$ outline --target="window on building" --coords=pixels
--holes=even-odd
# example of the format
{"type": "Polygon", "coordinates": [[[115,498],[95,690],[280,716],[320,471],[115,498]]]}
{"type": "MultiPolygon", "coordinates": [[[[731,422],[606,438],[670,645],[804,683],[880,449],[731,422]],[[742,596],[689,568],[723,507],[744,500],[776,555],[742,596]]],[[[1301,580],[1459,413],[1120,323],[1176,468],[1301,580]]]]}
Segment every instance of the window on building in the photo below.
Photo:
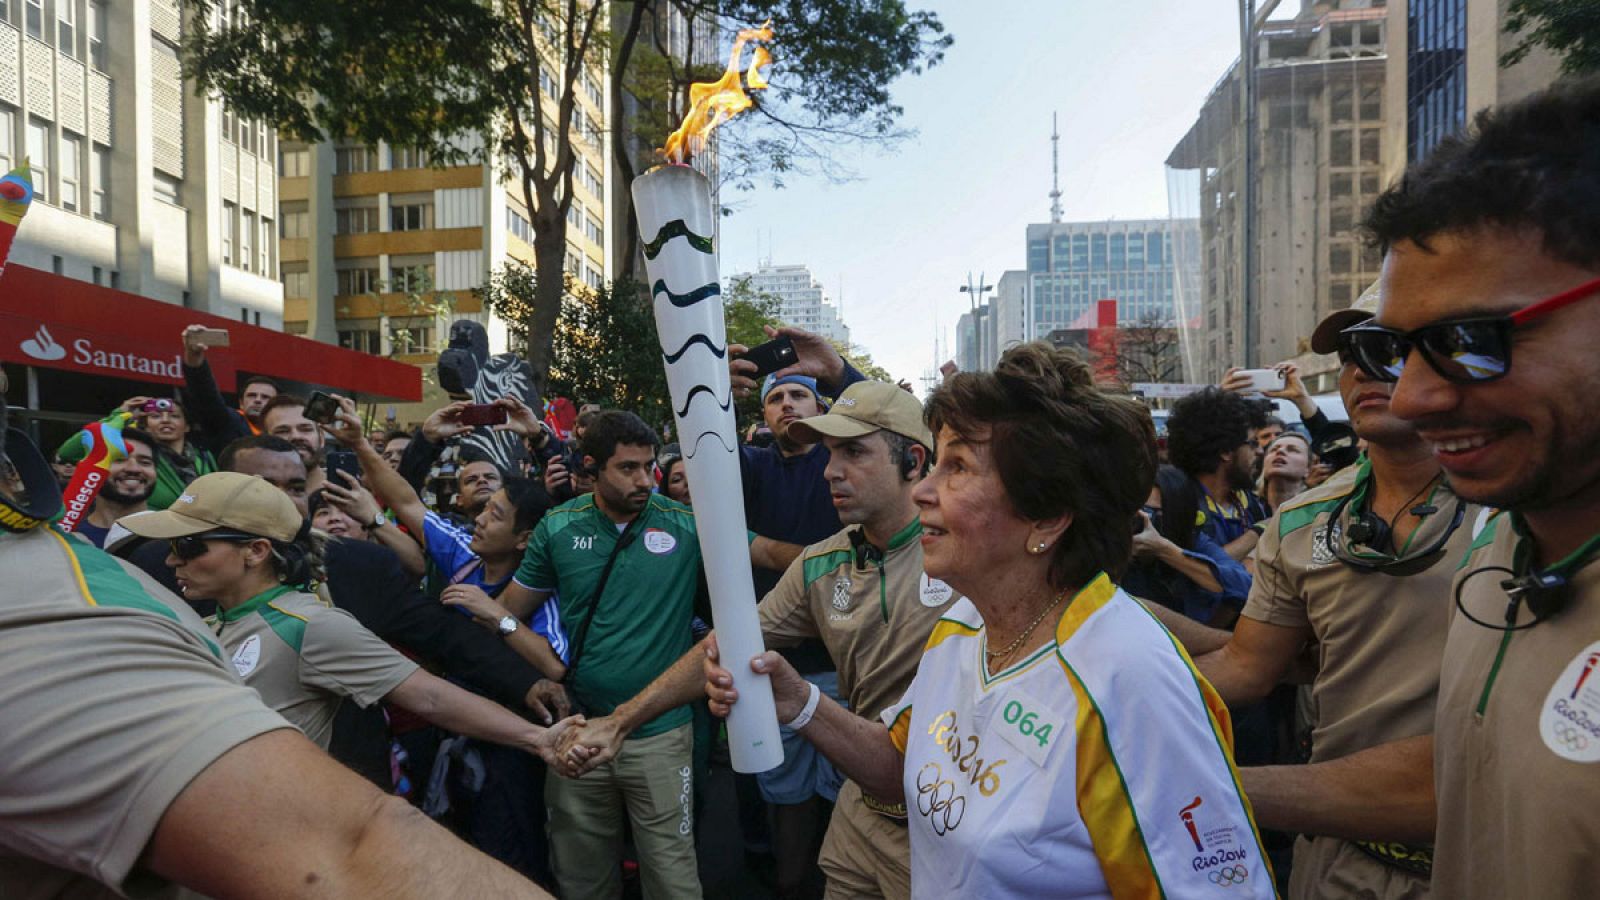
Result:
{"type": "Polygon", "coordinates": [[[1329,44],[1333,47],[1348,47],[1354,44],[1354,27],[1349,24],[1340,24],[1331,27],[1329,44]]]}
{"type": "Polygon", "coordinates": [[[1379,191],[1379,177],[1377,173],[1373,172],[1370,172],[1361,174],[1360,183],[1361,190],[1364,195],[1371,196],[1376,195],[1379,191]]]}
{"type": "Polygon", "coordinates": [[[419,148],[405,147],[391,147],[390,152],[390,169],[413,169],[426,168],[428,164],[428,158],[425,150],[419,148]]]}
{"type": "Polygon", "coordinates": [[[340,295],[358,295],[376,292],[380,287],[379,270],[375,259],[339,261],[336,273],[336,293],[340,295]]]}
{"type": "Polygon", "coordinates": [[[507,229],[514,235],[530,245],[534,243],[534,237],[531,222],[516,209],[507,207],[507,229]]]}
{"type": "Polygon", "coordinates": [[[390,340],[394,352],[402,354],[429,352],[434,348],[434,320],[427,318],[414,317],[390,319],[390,340]]]}
{"type": "Polygon", "coordinates": [[[106,52],[107,14],[104,0],[90,0],[87,9],[87,22],[88,60],[94,69],[103,72],[109,70],[106,52]]]}
{"type": "Polygon", "coordinates": [[[1337,201],[1351,197],[1353,190],[1353,176],[1348,173],[1334,173],[1329,176],[1329,197],[1331,201],[1337,201]]]}
{"type": "Polygon", "coordinates": [[[96,220],[109,221],[109,197],[112,180],[111,165],[111,152],[106,146],[91,143],[90,175],[91,181],[91,198],[90,213],[96,220]]]}
{"type": "Polygon", "coordinates": [[[221,139],[227,142],[236,143],[236,115],[228,104],[224,103],[221,108],[219,119],[219,130],[221,139]]]}
{"type": "Polygon", "coordinates": [[[72,212],[78,212],[80,208],[80,196],[82,153],[82,138],[63,132],[61,137],[60,170],[61,191],[60,204],[63,209],[72,212]]]}
{"type": "Polygon", "coordinates": [[[1360,95],[1360,116],[1363,121],[1370,122],[1379,122],[1382,118],[1382,97],[1383,89],[1381,85],[1366,85],[1361,88],[1360,95]]]}
{"type": "Polygon", "coordinates": [[[304,262],[282,263],[280,275],[286,297],[307,298],[312,297],[308,264],[304,262]]]}
{"type": "Polygon", "coordinates": [[[153,194],[156,198],[174,205],[181,205],[181,181],[163,172],[154,171],[152,180],[153,194]]]}
{"type": "Polygon", "coordinates": [[[585,284],[592,289],[597,290],[601,290],[603,286],[603,275],[592,265],[585,263],[583,279],[585,284]]]}
{"type": "Polygon", "coordinates": [[[390,268],[389,291],[399,293],[425,293],[433,290],[435,271],[432,254],[412,256],[395,256],[390,258],[390,268]]]}
{"type": "Polygon", "coordinates": [[[26,152],[29,157],[35,197],[39,200],[49,200],[51,183],[49,175],[51,165],[50,142],[50,126],[42,120],[29,119],[26,131],[26,152]]]}
{"type": "Polygon", "coordinates": [[[381,354],[381,331],[376,328],[359,328],[357,329],[341,329],[336,332],[339,346],[349,349],[372,354],[381,354]]]}
{"type": "Polygon", "coordinates": [[[1361,23],[1359,34],[1361,43],[1368,45],[1380,45],[1383,43],[1382,32],[1382,24],[1377,22],[1361,23]]]}
{"type": "Polygon", "coordinates": [[[9,171],[14,167],[15,149],[15,134],[14,130],[15,112],[0,105],[0,171],[9,171]]]}
{"type": "Polygon", "coordinates": [[[309,215],[307,201],[295,201],[280,204],[280,239],[302,239],[309,237],[309,215]]]}
{"type": "Polygon", "coordinates": [[[603,228],[599,222],[594,218],[592,214],[586,214],[585,219],[585,231],[588,238],[596,243],[600,244],[604,244],[604,233],[603,228]]]}
{"type": "Polygon", "coordinates": [[[288,147],[280,144],[279,153],[279,175],[285,177],[303,177],[309,175],[309,150],[303,146],[297,147],[288,147]]]}
{"type": "Polygon", "coordinates": [[[431,201],[405,201],[397,203],[392,200],[390,210],[390,231],[414,231],[433,228],[433,205],[431,201]]]}
{"type": "Polygon", "coordinates": [[[57,47],[60,52],[75,59],[79,58],[76,39],[77,33],[76,6],[75,0],[57,0],[55,5],[57,17],[57,47]]]}
{"type": "Polygon", "coordinates": [[[335,151],[335,174],[342,174],[361,173],[371,171],[376,168],[376,148],[368,146],[356,146],[352,147],[338,147],[335,151]]]}
{"type": "Polygon", "coordinates": [[[1330,134],[1330,151],[1329,164],[1335,166],[1348,167],[1354,164],[1353,132],[1349,129],[1335,129],[1330,134]]]}
{"type": "Polygon", "coordinates": [[[1341,243],[1331,244],[1329,252],[1329,268],[1332,274],[1347,274],[1353,271],[1354,261],[1353,249],[1348,243],[1341,243]]]}
{"type": "Polygon", "coordinates": [[[242,214],[241,227],[239,234],[239,267],[245,271],[252,271],[255,263],[254,254],[257,218],[254,212],[244,210],[242,214]]]}
{"type": "Polygon", "coordinates": [[[253,155],[257,154],[257,142],[258,130],[255,122],[246,118],[242,118],[238,120],[239,144],[244,151],[253,155]]]}
{"type": "Polygon", "coordinates": [[[362,199],[354,201],[337,201],[341,204],[335,210],[335,234],[359,234],[379,231],[379,211],[374,199],[362,199]]]}
{"type": "Polygon", "coordinates": [[[237,213],[237,208],[235,204],[224,200],[221,225],[222,244],[221,251],[223,264],[233,264],[237,213]]]}
{"type": "Polygon", "coordinates": [[[599,170],[592,165],[586,164],[584,168],[585,183],[591,193],[598,197],[602,195],[603,191],[603,184],[599,170]]]}
{"type": "Polygon", "coordinates": [[[1335,85],[1329,88],[1329,118],[1332,123],[1341,124],[1350,122],[1354,116],[1354,89],[1349,85],[1335,85]]]}
{"type": "Polygon", "coordinates": [[[24,25],[27,35],[35,40],[44,41],[44,23],[43,0],[24,0],[24,25]]]}
{"type": "Polygon", "coordinates": [[[599,81],[592,73],[584,72],[583,79],[585,91],[591,101],[597,106],[603,107],[603,96],[599,81]]]}
{"type": "Polygon", "coordinates": [[[576,230],[583,228],[583,217],[585,213],[583,206],[577,202],[573,202],[567,209],[566,217],[569,226],[576,230]]]}
{"type": "Polygon", "coordinates": [[[1330,285],[1330,299],[1333,309],[1344,309],[1349,307],[1352,301],[1353,291],[1352,285],[1347,282],[1336,282],[1330,285]]]}
{"type": "Polygon", "coordinates": [[[1364,165],[1378,165],[1381,160],[1380,154],[1381,144],[1381,128],[1363,128],[1360,135],[1360,162],[1364,165]]]}

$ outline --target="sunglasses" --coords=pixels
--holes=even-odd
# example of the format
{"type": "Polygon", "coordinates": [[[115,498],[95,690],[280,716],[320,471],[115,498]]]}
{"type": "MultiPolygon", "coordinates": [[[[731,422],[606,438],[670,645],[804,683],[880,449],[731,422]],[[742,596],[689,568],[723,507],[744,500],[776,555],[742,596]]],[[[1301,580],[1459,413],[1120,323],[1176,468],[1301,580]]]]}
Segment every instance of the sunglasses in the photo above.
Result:
{"type": "Polygon", "coordinates": [[[1370,377],[1383,382],[1397,382],[1413,350],[1417,351],[1442,378],[1460,384],[1484,383],[1504,377],[1510,371],[1513,330],[1600,291],[1600,278],[1502,316],[1478,317],[1442,322],[1403,332],[1366,321],[1343,330],[1339,336],[1340,359],[1348,358],[1370,377]]]}
{"type": "Polygon", "coordinates": [[[232,543],[248,543],[252,541],[264,539],[257,535],[226,531],[214,531],[201,534],[184,536],[169,541],[169,547],[172,555],[182,561],[187,562],[205,555],[209,549],[208,541],[222,541],[232,543]]]}

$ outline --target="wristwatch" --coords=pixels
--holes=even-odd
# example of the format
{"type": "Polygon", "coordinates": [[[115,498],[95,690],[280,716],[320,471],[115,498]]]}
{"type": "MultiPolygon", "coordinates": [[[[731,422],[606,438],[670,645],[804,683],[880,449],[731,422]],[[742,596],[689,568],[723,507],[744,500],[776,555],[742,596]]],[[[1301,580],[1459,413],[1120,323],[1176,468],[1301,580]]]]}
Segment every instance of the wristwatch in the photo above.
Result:
{"type": "Polygon", "coordinates": [[[385,515],[380,511],[374,515],[376,516],[371,524],[373,528],[381,527],[389,524],[389,521],[385,515]]]}
{"type": "Polygon", "coordinates": [[[497,626],[497,630],[500,635],[504,637],[511,635],[518,630],[520,624],[514,616],[506,615],[499,619],[497,626]]]}

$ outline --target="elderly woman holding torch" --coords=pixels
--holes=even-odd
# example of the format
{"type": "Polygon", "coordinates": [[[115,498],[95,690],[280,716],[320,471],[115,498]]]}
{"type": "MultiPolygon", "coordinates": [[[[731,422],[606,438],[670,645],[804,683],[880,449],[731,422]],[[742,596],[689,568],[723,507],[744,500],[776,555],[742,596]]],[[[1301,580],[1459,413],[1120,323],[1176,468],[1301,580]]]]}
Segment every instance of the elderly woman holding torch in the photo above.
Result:
{"type": "MultiPolygon", "coordinates": [[[[1151,487],[1155,465],[1153,431],[1148,414],[1135,402],[1098,390],[1086,365],[1070,353],[1036,343],[1010,349],[991,373],[959,373],[934,391],[925,414],[937,441],[937,465],[918,488],[926,571],[966,596],[933,630],[911,689],[875,723],[851,715],[813,689],[773,652],[755,657],[748,665],[771,676],[780,721],[797,728],[868,792],[885,799],[905,797],[910,819],[913,895],[985,897],[1273,897],[1273,879],[1230,761],[1231,731],[1227,710],[1163,627],[1113,582],[1130,557],[1133,522],[1151,487]]],[[[724,714],[738,698],[712,647],[706,669],[713,710],[724,714]]]]}

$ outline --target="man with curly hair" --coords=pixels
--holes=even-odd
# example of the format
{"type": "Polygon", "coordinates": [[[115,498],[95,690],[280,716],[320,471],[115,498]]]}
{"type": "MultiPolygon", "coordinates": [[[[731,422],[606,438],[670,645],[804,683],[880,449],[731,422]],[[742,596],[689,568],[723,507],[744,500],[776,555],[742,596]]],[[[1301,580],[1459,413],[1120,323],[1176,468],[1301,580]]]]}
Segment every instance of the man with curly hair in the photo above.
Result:
{"type": "MultiPolygon", "coordinates": [[[[1260,532],[1255,528],[1269,516],[1265,505],[1253,490],[1254,467],[1259,450],[1252,439],[1254,430],[1265,424],[1265,410],[1237,394],[1213,386],[1176,401],[1168,420],[1167,448],[1170,462],[1194,480],[1201,492],[1201,528],[1236,560],[1243,560],[1254,548],[1260,532]]],[[[1203,621],[1225,626],[1239,610],[1215,610],[1203,621]]]]}
{"type": "Polygon", "coordinates": [[[1460,496],[1501,510],[1484,522],[1454,579],[1456,610],[1443,657],[1432,756],[1437,815],[1433,895],[1451,898],[1590,896],[1600,878],[1600,825],[1600,676],[1600,565],[1600,418],[1594,414],[1600,364],[1594,345],[1600,325],[1600,78],[1564,82],[1518,103],[1480,114],[1471,133],[1448,139],[1379,198],[1365,225],[1385,256],[1380,305],[1371,323],[1344,331],[1358,364],[1376,378],[1394,383],[1391,410],[1414,425],[1460,496]]]}

